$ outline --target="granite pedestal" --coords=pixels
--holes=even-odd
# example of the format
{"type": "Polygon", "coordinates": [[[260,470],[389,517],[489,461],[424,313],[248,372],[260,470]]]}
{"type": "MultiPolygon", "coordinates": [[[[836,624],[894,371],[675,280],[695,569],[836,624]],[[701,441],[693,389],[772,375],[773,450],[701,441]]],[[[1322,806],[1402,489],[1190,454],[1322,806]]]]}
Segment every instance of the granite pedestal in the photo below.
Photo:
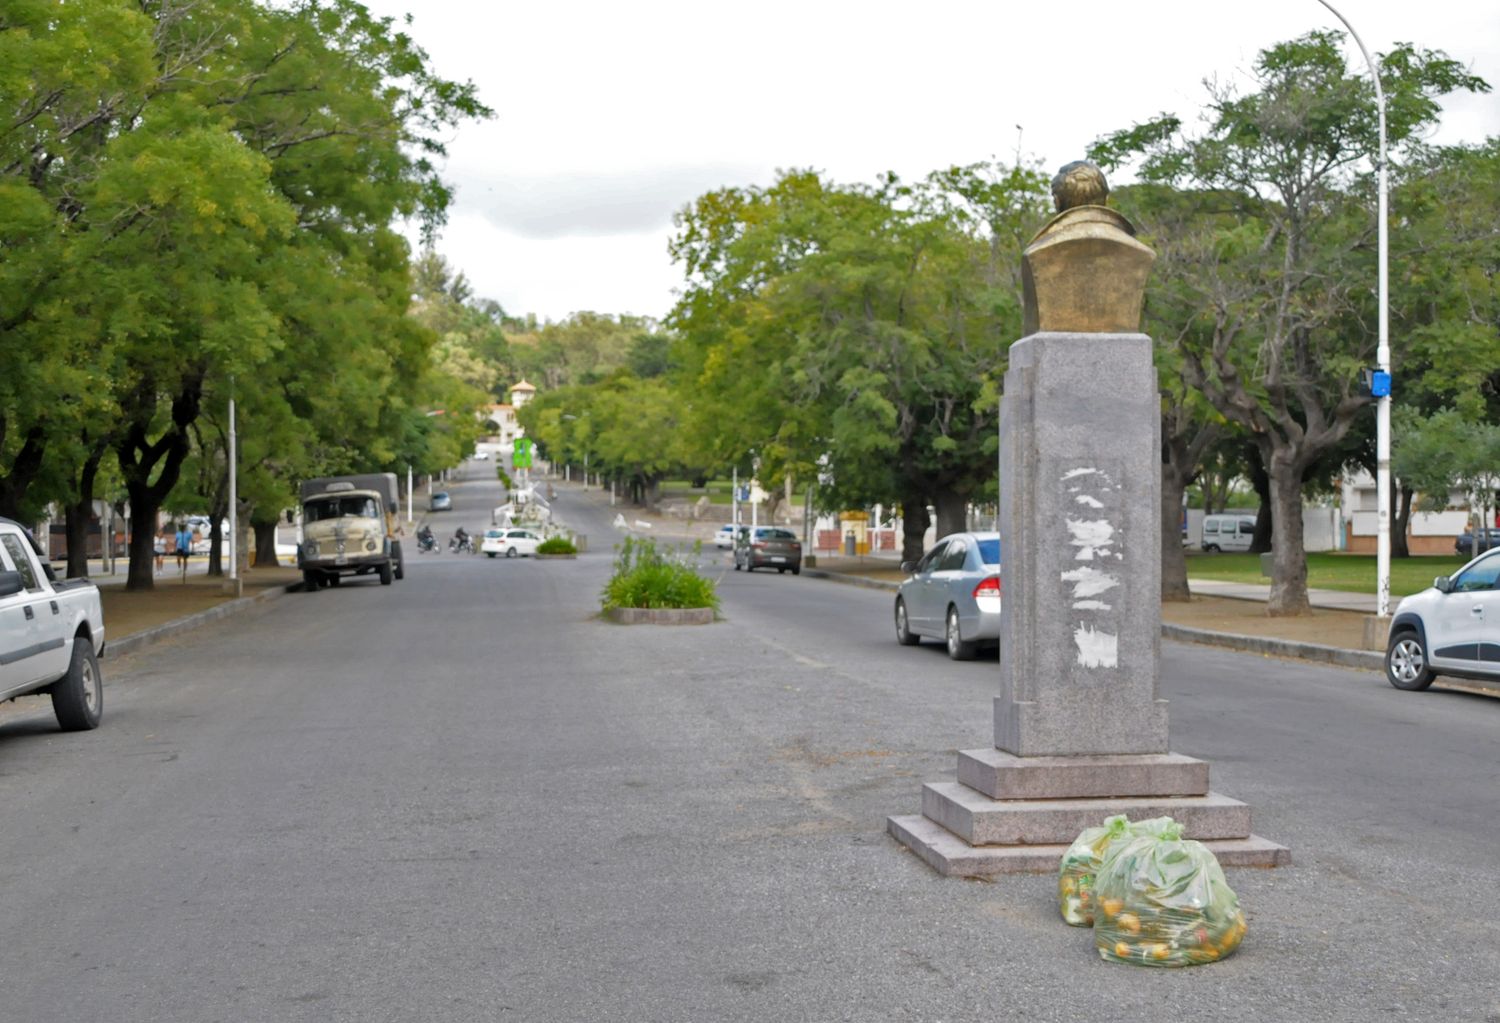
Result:
{"type": "Polygon", "coordinates": [[[1000,507],[1003,585],[999,695],[994,700],[994,749],[960,752],[956,783],[934,783],[923,788],[921,816],[889,818],[889,831],[941,872],[971,875],[1053,869],[1076,833],[1119,812],[1136,819],[1168,815],[1183,823],[1186,837],[1204,841],[1226,866],[1273,866],[1289,862],[1289,850],[1252,834],[1250,807],[1210,789],[1208,763],[1169,752],[1167,702],[1159,696],[1160,588],[1160,411],[1151,339],[1143,334],[1080,334],[1040,332],[1012,345],[1001,412],[1000,507]]]}

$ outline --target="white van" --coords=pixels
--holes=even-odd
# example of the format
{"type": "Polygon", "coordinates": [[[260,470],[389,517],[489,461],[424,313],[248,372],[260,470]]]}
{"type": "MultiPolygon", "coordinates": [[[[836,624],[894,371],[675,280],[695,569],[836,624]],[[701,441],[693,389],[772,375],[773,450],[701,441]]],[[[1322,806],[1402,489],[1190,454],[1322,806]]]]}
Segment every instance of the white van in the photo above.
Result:
{"type": "Polygon", "coordinates": [[[1252,543],[1256,521],[1254,516],[1237,514],[1207,515],[1202,522],[1201,549],[1206,552],[1231,551],[1248,551],[1252,543]]]}

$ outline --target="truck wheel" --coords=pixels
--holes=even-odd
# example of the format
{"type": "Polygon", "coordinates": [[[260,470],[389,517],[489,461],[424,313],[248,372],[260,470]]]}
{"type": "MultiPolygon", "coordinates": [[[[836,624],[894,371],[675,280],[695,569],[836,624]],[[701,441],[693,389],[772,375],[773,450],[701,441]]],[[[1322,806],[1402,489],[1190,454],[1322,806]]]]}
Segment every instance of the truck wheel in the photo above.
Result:
{"type": "Polygon", "coordinates": [[[303,575],[303,584],[304,592],[314,592],[320,588],[321,582],[321,574],[313,570],[304,570],[303,575]]]}
{"type": "Polygon", "coordinates": [[[65,731],[89,730],[98,726],[102,715],[102,676],[88,637],[79,636],[74,639],[72,657],[67,674],[51,687],[53,708],[60,727],[65,731]]]}
{"type": "Polygon", "coordinates": [[[397,581],[404,579],[404,556],[399,542],[392,544],[395,556],[394,577],[397,581]]]}
{"type": "Polygon", "coordinates": [[[379,568],[379,576],[381,585],[391,585],[394,579],[394,572],[391,563],[388,561],[381,564],[379,568]]]}
{"type": "Polygon", "coordinates": [[[335,587],[341,585],[342,576],[335,572],[325,574],[323,581],[324,586],[335,587]]]}

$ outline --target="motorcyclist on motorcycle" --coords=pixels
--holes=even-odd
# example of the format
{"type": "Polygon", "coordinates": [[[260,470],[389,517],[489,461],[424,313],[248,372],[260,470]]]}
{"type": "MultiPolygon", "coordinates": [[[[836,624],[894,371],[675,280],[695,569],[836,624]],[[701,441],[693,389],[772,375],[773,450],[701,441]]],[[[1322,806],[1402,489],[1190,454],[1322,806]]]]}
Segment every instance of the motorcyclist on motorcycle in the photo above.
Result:
{"type": "Polygon", "coordinates": [[[416,536],[418,543],[419,551],[436,551],[438,547],[437,540],[429,524],[424,524],[421,529],[417,532],[416,536]]]}
{"type": "Polygon", "coordinates": [[[475,549],[470,536],[461,526],[456,529],[454,536],[450,542],[450,549],[456,552],[461,552],[466,550],[471,552],[475,549]]]}

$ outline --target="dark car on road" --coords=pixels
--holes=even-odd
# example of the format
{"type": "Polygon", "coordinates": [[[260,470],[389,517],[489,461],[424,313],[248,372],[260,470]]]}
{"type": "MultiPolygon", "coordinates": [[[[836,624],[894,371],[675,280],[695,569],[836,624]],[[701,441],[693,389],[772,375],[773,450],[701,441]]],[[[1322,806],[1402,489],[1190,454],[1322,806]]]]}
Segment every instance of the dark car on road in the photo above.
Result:
{"type": "Polygon", "coordinates": [[[757,568],[775,568],[782,574],[789,570],[795,575],[799,575],[801,567],[801,545],[794,532],[778,527],[758,527],[753,530],[745,530],[739,538],[734,551],[734,569],[752,571],[757,568]]]}
{"type": "Polygon", "coordinates": [[[1500,548],[1500,528],[1485,528],[1480,530],[1478,536],[1479,551],[1475,551],[1475,533],[1471,528],[1458,536],[1455,541],[1455,553],[1471,557],[1478,553],[1493,549],[1500,548]]]}
{"type": "Polygon", "coordinates": [[[981,646],[997,647],[1000,637],[1001,582],[1000,573],[1001,543],[996,532],[975,532],[946,535],[916,563],[904,562],[901,567],[909,577],[901,583],[893,608],[897,641],[903,645],[916,645],[925,637],[943,640],[952,660],[972,660],[981,646]]]}

